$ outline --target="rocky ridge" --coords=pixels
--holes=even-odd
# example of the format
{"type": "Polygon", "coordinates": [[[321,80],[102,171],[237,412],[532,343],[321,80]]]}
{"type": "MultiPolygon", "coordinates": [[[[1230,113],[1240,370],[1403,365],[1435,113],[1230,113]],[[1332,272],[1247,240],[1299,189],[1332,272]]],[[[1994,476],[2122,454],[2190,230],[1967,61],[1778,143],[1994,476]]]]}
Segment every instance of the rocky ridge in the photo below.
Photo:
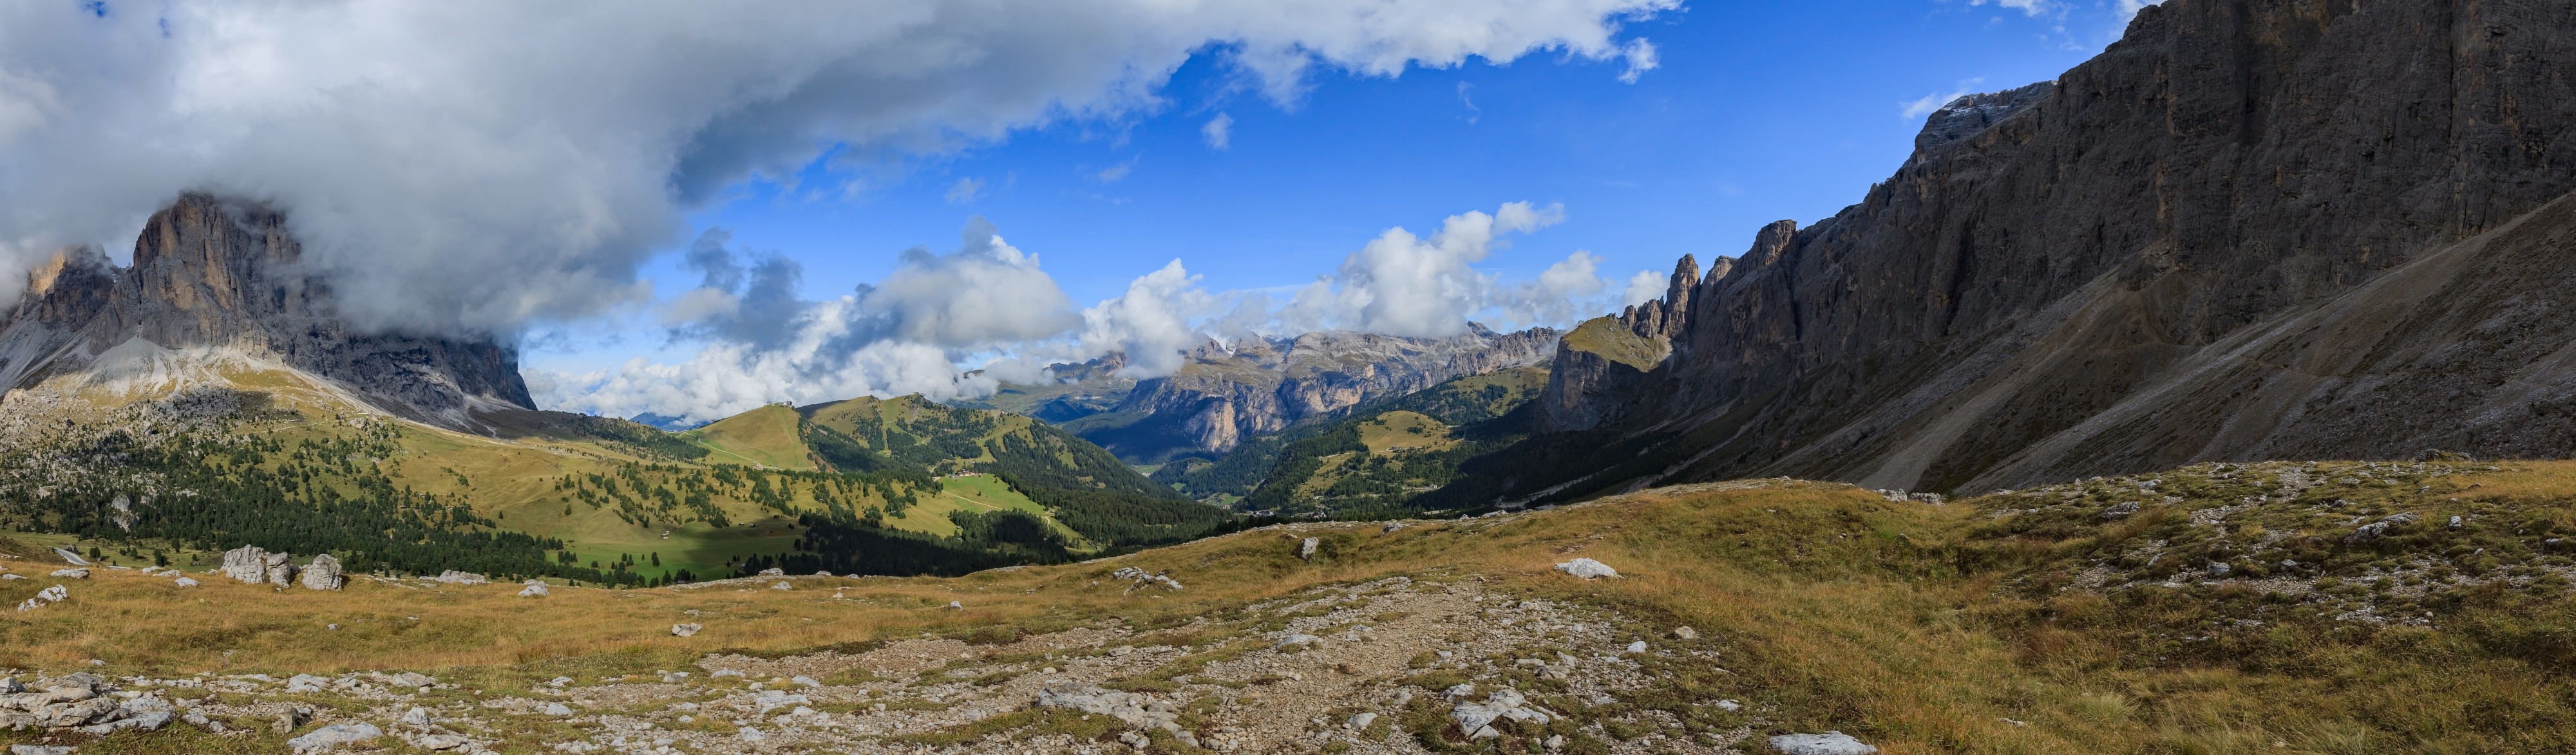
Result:
{"type": "Polygon", "coordinates": [[[1279,431],[1306,419],[1326,416],[1371,400],[1415,392],[1455,377],[1546,363],[1560,332],[1546,327],[1502,334],[1471,322],[1468,333],[1450,338],[1410,338],[1342,331],[1313,332],[1286,339],[1243,339],[1231,343],[1207,342],[1187,353],[1188,362],[1173,375],[1139,381],[1113,411],[1072,421],[1066,428],[1134,462],[1155,463],[1183,455],[1217,455],[1231,449],[1250,436],[1279,431]]]}
{"type": "Polygon", "coordinates": [[[1684,287],[1686,261],[1671,293],[1615,322],[1668,353],[1632,376],[1578,354],[1544,403],[1546,435],[1487,463],[1487,480],[1449,493],[1463,504],[1545,500],[1682,481],[1781,474],[1889,488],[1975,491],[2221,460],[2413,457],[2429,447],[2492,455],[2564,455],[2576,440],[2576,372],[2565,365],[2565,244],[2576,218],[2553,202],[2576,185],[2576,64],[2576,10],[2531,4],[2176,0],[2142,9],[2119,42],[2053,81],[1954,101],[1929,119],[1908,161],[1860,202],[1806,228],[1785,220],[1759,230],[1750,249],[1684,287]]]}

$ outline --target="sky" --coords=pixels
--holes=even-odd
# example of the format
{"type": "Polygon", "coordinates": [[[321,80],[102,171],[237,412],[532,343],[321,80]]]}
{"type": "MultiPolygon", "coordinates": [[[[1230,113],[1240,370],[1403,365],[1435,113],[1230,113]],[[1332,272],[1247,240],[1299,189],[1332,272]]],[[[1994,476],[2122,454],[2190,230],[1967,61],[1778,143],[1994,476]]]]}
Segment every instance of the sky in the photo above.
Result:
{"type": "Polygon", "coordinates": [[[122,260],[142,217],[180,190],[210,190],[280,205],[360,326],[512,340],[543,408],[711,419],[766,403],[919,392],[941,398],[989,392],[997,379],[1042,379],[1042,365],[1124,351],[1137,378],[1177,368],[1179,349],[1201,342],[1339,327],[1423,338],[1459,334],[1471,319],[1500,329],[1568,325],[1658,292],[1676,257],[1738,255],[1764,222],[1828,218],[1902,163],[1926,114],[1952,97],[2051,79],[2114,41],[2138,0],[1818,0],[1794,3],[1681,0],[1298,1],[1190,4],[1089,0],[786,3],[756,18],[696,3],[60,1],[0,6],[0,268],[22,268],[64,244],[95,243],[122,260]]]}

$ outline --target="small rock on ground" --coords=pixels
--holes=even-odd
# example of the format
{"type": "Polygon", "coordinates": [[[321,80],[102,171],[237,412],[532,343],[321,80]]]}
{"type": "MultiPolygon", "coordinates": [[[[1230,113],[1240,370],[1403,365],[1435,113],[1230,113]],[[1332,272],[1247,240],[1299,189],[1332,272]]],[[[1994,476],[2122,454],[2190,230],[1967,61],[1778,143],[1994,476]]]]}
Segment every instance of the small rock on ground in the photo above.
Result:
{"type": "Polygon", "coordinates": [[[1789,734],[1770,737],[1769,742],[1774,749],[1787,755],[1874,755],[1879,750],[1837,730],[1820,734],[1789,734]]]}

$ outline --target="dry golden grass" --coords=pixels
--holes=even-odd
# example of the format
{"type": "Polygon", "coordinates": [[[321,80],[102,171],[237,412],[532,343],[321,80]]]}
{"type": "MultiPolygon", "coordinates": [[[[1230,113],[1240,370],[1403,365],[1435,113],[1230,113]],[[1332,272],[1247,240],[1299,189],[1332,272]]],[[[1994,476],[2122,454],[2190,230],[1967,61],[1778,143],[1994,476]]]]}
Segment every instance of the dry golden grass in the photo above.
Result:
{"type": "MultiPolygon", "coordinates": [[[[557,590],[546,599],[515,598],[516,586],[416,589],[361,581],[340,595],[216,583],[187,590],[125,572],[73,584],[70,602],[0,619],[0,664],[63,670],[97,657],[117,673],[324,672],[346,669],[415,669],[501,691],[561,674],[587,678],[683,666],[703,654],[728,649],[775,653],[931,633],[962,637],[1000,625],[1044,633],[1114,616],[1156,630],[1312,587],[1400,574],[1487,579],[1487,589],[1608,605],[1648,626],[1694,625],[1725,649],[1718,668],[1665,668],[1665,685],[1631,704],[1684,706],[1722,696],[1775,705],[1779,730],[1842,729],[1891,753],[2297,753],[2549,751],[2567,738],[2569,687],[2561,669],[2497,650],[2494,637],[2576,638],[2562,600],[2460,616],[2458,630],[2390,629],[2362,639],[2283,633],[2278,646],[2220,662],[2122,665],[2119,645],[2173,606],[2123,606],[2071,593],[2037,602],[2011,594],[2018,567],[1982,567],[1965,537],[1983,518],[1973,505],[1896,504],[1848,486],[1785,482],[1738,489],[1670,489],[1519,517],[1419,525],[1388,534],[1371,525],[1313,525],[1299,532],[1255,531],[1092,563],[987,572],[960,578],[797,578],[795,591],[766,590],[766,582],[688,590],[557,590]],[[1189,587],[1168,597],[1122,596],[1106,572],[1130,564],[1180,577],[1189,587]],[[1613,564],[1625,578],[1581,583],[1550,569],[1577,554],[1613,564]],[[1291,555],[1299,536],[1321,537],[1324,553],[1311,563],[1291,555]],[[671,623],[706,624],[698,637],[670,637],[671,623]]],[[[2514,497],[2576,493],[2576,464],[2529,465],[2460,482],[2514,497]]],[[[51,580],[0,582],[0,599],[15,602],[51,580]]]]}

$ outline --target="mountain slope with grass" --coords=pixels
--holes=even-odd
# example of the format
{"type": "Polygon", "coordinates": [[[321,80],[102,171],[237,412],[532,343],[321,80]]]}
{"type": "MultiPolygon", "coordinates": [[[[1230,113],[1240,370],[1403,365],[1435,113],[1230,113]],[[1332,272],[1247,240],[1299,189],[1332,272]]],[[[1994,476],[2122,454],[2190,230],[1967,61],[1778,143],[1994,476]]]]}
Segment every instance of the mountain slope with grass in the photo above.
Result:
{"type": "MultiPolygon", "coordinates": [[[[943,578],[796,577],[653,589],[558,588],[546,598],[517,597],[515,585],[453,586],[362,579],[332,594],[221,583],[175,588],[170,577],[103,569],[55,603],[0,618],[0,663],[30,681],[83,669],[198,716],[153,733],[76,734],[0,730],[0,743],[75,742],[85,753],[268,752],[284,746],[261,712],[290,701],[316,712],[295,734],[328,724],[370,722],[391,743],[455,735],[497,752],[569,751],[651,736],[694,752],[765,752],[784,745],[848,752],[1632,752],[1763,752],[1770,736],[1838,731],[1893,755],[1945,752],[2342,753],[2409,752],[2543,753],[2576,746],[2576,689],[2565,675],[2571,560],[2556,542],[2576,527],[2576,465],[2427,461],[2214,464],[1931,504],[1838,484],[1775,479],[1660,488],[1556,508],[1462,520],[1282,525],[1108,558],[943,578]],[[1552,567],[1580,557],[1611,565],[1620,576],[1585,581],[1552,567]],[[319,674],[322,691],[290,692],[280,678],[319,674]],[[403,670],[431,676],[427,689],[382,681],[403,670]],[[400,722],[413,706],[430,711],[426,723],[400,722]]],[[[23,601],[58,580],[0,580],[0,600],[23,601]]],[[[11,573],[40,574],[57,566],[0,558],[11,573]]]]}

